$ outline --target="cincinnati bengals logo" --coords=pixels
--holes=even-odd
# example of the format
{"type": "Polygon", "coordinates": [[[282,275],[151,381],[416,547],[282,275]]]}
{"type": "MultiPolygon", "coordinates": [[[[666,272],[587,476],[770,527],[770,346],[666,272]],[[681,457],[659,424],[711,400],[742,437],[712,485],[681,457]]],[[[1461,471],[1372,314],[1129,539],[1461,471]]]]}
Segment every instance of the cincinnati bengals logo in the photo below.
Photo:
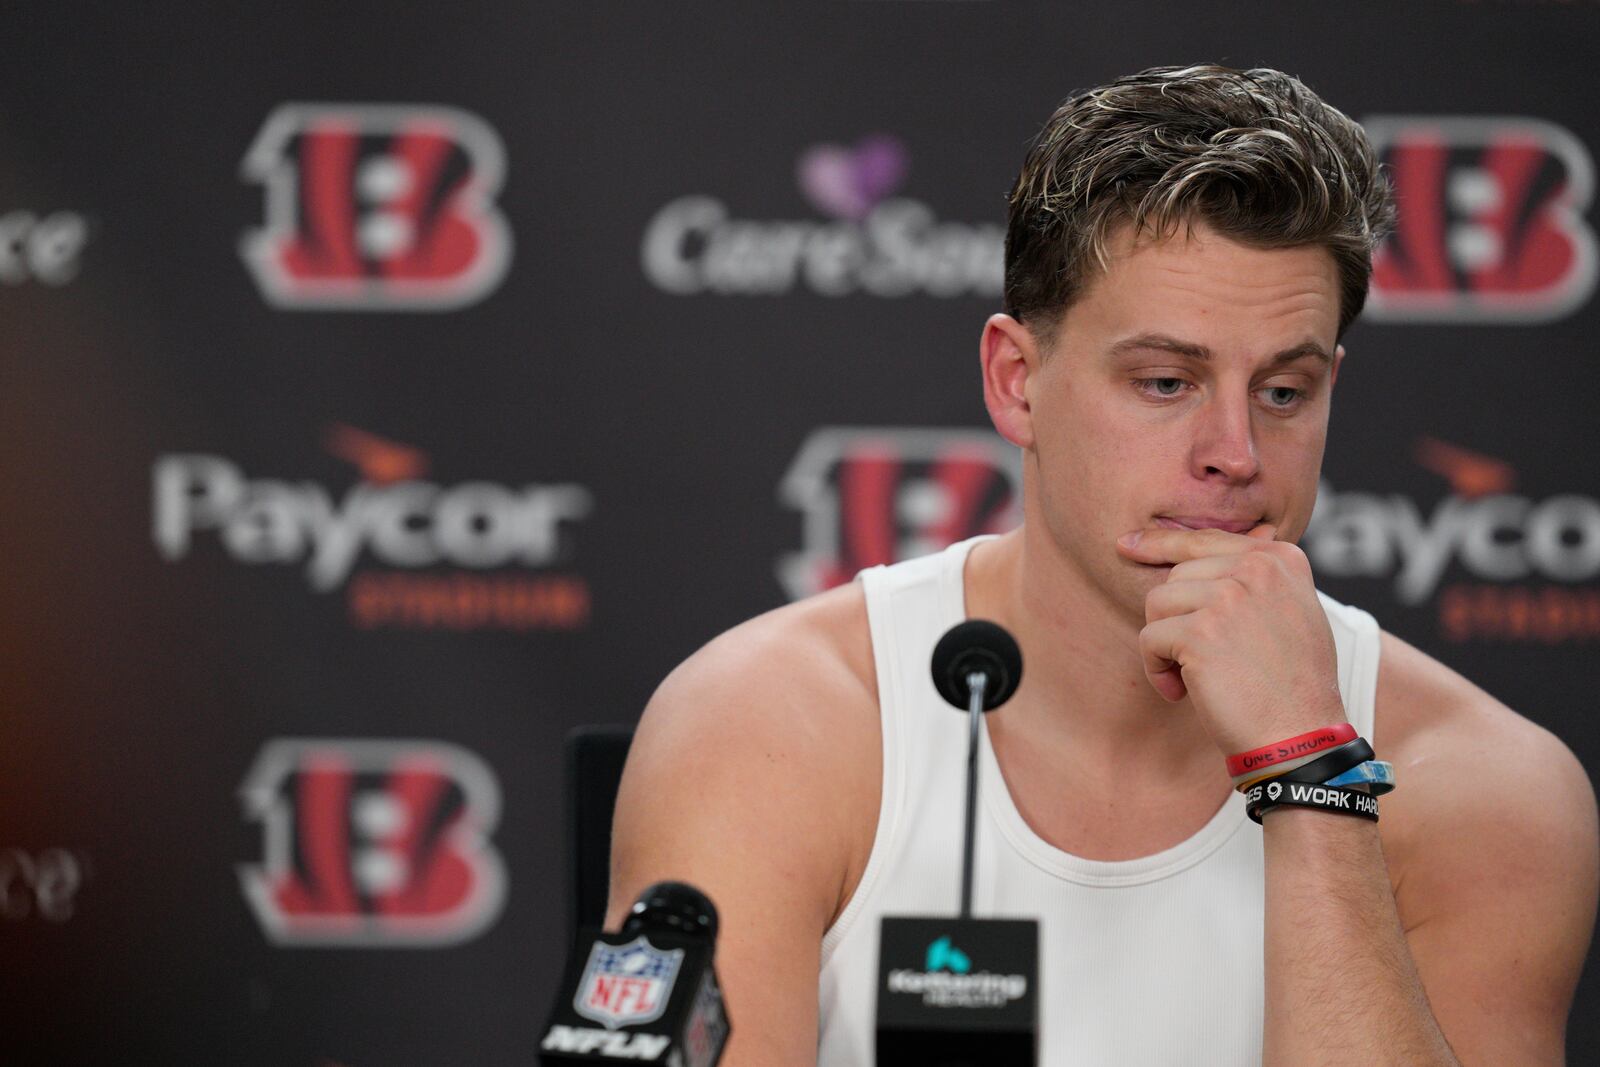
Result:
{"type": "Polygon", "coordinates": [[[1596,283],[1595,235],[1583,217],[1593,195],[1594,169],[1590,153],[1573,134],[1547,121],[1521,117],[1379,116],[1362,122],[1393,181],[1399,208],[1398,228],[1376,253],[1368,309],[1376,321],[1545,322],[1570,314],[1590,298],[1596,283]]]}
{"type": "Polygon", "coordinates": [[[499,818],[499,791],[490,769],[472,753],[446,742],[419,740],[279,739],[263,747],[240,790],[248,819],[264,824],[265,857],[261,865],[241,865],[238,871],[244,896],[269,940],[280,946],[429,947],[461,943],[479,934],[498,917],[506,894],[502,860],[486,839],[499,818]]]}
{"type": "Polygon", "coordinates": [[[281,105],[271,113],[242,162],[243,178],[265,186],[265,225],[244,235],[240,251],[265,300],[279,308],[335,310],[449,310],[480,301],[500,283],[510,262],[511,238],[505,221],[492,202],[504,176],[504,152],[499,138],[484,121],[463,111],[439,106],[296,104],[281,105]]]}
{"type": "Polygon", "coordinates": [[[779,486],[780,500],[803,513],[803,549],[780,560],[777,577],[794,600],[850,581],[860,569],[923,555],[977,534],[1003,532],[1020,522],[1021,478],[1019,452],[991,432],[965,429],[827,428],[817,430],[806,440],[779,486]]]}

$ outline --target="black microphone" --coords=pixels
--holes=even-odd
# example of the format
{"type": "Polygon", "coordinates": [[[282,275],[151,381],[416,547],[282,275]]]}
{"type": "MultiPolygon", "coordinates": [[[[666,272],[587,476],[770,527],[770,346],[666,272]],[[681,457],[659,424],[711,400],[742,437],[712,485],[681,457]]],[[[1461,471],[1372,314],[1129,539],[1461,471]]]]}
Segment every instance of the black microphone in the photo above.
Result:
{"type": "Polygon", "coordinates": [[[969,718],[965,822],[959,918],[885,917],[881,922],[876,1042],[878,1067],[1036,1064],[1038,923],[1031,919],[975,919],[971,913],[973,858],[979,741],[983,712],[999,707],[1014,694],[1022,678],[1021,650],[1005,628],[985,620],[968,620],[947,631],[934,648],[931,666],[934,687],[947,702],[967,712],[969,718]]]}
{"type": "Polygon", "coordinates": [[[1022,660],[1019,646],[1011,634],[998,624],[986,620],[972,619],[958,624],[946,632],[935,647],[932,658],[932,675],[936,689],[946,701],[961,710],[968,710],[972,685],[971,675],[976,672],[984,677],[983,711],[993,710],[1009,700],[1020,683],[1022,672],[1022,660]]]}
{"type": "Polygon", "coordinates": [[[660,882],[641,892],[616,935],[593,929],[580,930],[540,1046],[540,1064],[568,1064],[576,1062],[614,1062],[675,1064],[684,1067],[715,1067],[732,1029],[712,964],[718,924],[716,908],[703,892],[682,882],[660,882]]]}

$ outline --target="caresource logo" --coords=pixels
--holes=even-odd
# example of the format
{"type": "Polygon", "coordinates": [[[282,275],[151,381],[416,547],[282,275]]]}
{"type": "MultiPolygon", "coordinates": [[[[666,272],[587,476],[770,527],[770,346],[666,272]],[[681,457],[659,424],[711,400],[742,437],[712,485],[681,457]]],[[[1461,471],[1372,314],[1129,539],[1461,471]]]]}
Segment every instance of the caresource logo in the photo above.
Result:
{"type": "Polygon", "coordinates": [[[1301,542],[1318,576],[1389,579],[1395,601],[1403,607],[1433,606],[1445,640],[1553,644],[1600,639],[1600,589],[1593,583],[1600,574],[1600,499],[1572,492],[1536,498],[1514,492],[1517,475],[1512,465],[1439,440],[1422,439],[1414,452],[1417,463],[1447,479],[1453,491],[1426,511],[1411,496],[1335,489],[1323,482],[1311,522],[1301,542]]]}
{"type": "Polygon", "coordinates": [[[375,947],[436,947],[461,943],[481,933],[500,915],[507,887],[502,860],[488,840],[499,819],[500,797],[496,779],[482,759],[458,746],[442,741],[290,738],[267,742],[239,788],[247,819],[263,824],[264,862],[237,869],[244,897],[268,939],[279,946],[375,947]]]}
{"type": "Polygon", "coordinates": [[[825,427],[808,436],[778,487],[781,502],[802,512],[802,550],[779,561],[777,577],[794,600],[849,581],[863,568],[924,555],[978,534],[1005,532],[1021,521],[1021,453],[990,431],[953,428],[825,427]]]}
{"type": "Polygon", "coordinates": [[[800,193],[821,217],[806,219],[740,219],[722,199],[710,194],[684,195],[663,206],[647,224],[641,248],[643,273],[659,290],[676,295],[780,295],[800,290],[831,297],[859,294],[874,296],[997,297],[1002,293],[1004,229],[996,224],[940,221],[932,207],[914,198],[894,196],[909,175],[909,155],[899,139],[878,133],[852,145],[821,144],[801,152],[795,172],[800,193]]]}
{"type": "Polygon", "coordinates": [[[482,300],[499,285],[511,261],[511,232],[494,202],[505,175],[504,151],[499,137],[483,119],[455,108],[432,105],[287,103],[271,112],[242,162],[242,178],[265,187],[265,225],[245,234],[239,250],[265,300],[278,308],[298,310],[445,311],[482,300]]]}
{"type": "Polygon", "coordinates": [[[331,427],[324,444],[330,452],[354,465],[363,477],[341,493],[309,480],[248,477],[235,461],[210,453],[159,455],[152,469],[153,540],[162,558],[175,564],[189,557],[201,539],[216,541],[224,555],[243,565],[299,566],[311,591],[321,594],[344,588],[351,622],[360,627],[472,629],[575,629],[587,625],[590,615],[590,591],[584,576],[554,570],[572,557],[570,527],[590,514],[594,496],[587,487],[570,483],[505,485],[479,480],[446,485],[426,479],[429,457],[419,449],[343,425],[331,427]],[[356,569],[369,561],[382,569],[356,569]]]}
{"type": "Polygon", "coordinates": [[[1574,134],[1546,120],[1526,117],[1375,116],[1362,122],[1391,178],[1399,204],[1398,227],[1375,254],[1367,316],[1377,322],[1537,323],[1559,319],[1582,307],[1592,296],[1598,274],[1595,236],[1584,216],[1594,193],[1594,163],[1588,150],[1574,134]]]}

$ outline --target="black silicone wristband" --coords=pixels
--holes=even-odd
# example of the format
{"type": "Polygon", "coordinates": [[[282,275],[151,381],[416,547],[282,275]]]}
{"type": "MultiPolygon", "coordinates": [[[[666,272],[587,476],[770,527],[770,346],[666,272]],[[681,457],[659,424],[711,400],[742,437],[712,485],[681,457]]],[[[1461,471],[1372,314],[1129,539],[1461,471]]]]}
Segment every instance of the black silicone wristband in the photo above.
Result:
{"type": "Polygon", "coordinates": [[[1321,784],[1359,765],[1375,758],[1374,750],[1364,738],[1357,738],[1329,751],[1314,761],[1275,777],[1276,781],[1321,784]]]}
{"type": "Polygon", "coordinates": [[[1259,825],[1265,812],[1280,806],[1306,807],[1359,817],[1375,822],[1379,819],[1377,798],[1368,794],[1338,787],[1273,779],[1253,786],[1245,793],[1247,815],[1259,825]]]}

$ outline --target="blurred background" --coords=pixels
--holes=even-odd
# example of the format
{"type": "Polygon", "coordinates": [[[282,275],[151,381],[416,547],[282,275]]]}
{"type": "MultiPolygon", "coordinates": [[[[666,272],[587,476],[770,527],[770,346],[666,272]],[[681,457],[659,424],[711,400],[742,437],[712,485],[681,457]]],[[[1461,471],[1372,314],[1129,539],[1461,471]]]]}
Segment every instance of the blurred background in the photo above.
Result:
{"type": "MultiPolygon", "coordinates": [[[[827,1],[781,12],[736,4],[99,5],[6,7],[0,86],[0,1062],[26,1064],[529,1064],[567,946],[561,742],[577,723],[633,723],[662,675],[722,628],[884,562],[1015,521],[1018,457],[987,429],[975,347],[984,316],[999,308],[1004,197],[1032,134],[1068,93],[1153,65],[1198,62],[1283,68],[1369,128],[1400,192],[1401,228],[1381,252],[1369,311],[1348,335],[1310,553],[1321,587],[1468,676],[1600,766],[1592,707],[1600,633],[1600,482],[1596,468],[1594,167],[1600,7],[1576,3],[1224,4],[827,1]]],[[[1572,1017],[1571,1062],[1600,1062],[1600,989],[1587,979],[1572,1017]]]]}

